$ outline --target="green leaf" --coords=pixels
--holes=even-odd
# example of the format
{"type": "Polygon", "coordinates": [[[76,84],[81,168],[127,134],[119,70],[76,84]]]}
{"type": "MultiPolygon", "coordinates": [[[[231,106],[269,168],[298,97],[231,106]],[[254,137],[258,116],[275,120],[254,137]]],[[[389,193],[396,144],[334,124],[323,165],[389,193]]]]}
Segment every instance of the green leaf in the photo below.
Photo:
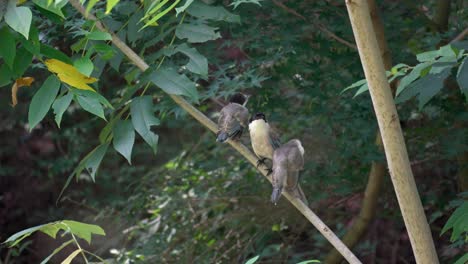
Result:
{"type": "Polygon", "coordinates": [[[49,58],[51,58],[59,60],[68,64],[73,64],[72,60],[65,54],[59,50],[56,49],[50,46],[43,44],[41,44],[40,47],[40,53],[49,58]]]}
{"type": "Polygon", "coordinates": [[[18,32],[23,35],[28,40],[29,32],[32,20],[32,14],[31,10],[27,7],[22,6],[17,8],[16,4],[16,0],[9,0],[6,13],[4,18],[6,23],[14,30],[18,32]]]}
{"type": "Polygon", "coordinates": [[[133,126],[131,121],[127,120],[118,120],[113,129],[114,138],[113,139],[113,143],[114,149],[127,159],[128,163],[131,164],[131,154],[135,139],[135,134],[133,126]]]}
{"type": "Polygon", "coordinates": [[[73,63],[74,67],[78,69],[78,71],[87,76],[90,76],[93,71],[94,67],[93,63],[90,58],[86,57],[82,57],[78,59],[73,63]]]}
{"type": "Polygon", "coordinates": [[[208,26],[204,24],[197,24],[199,25],[191,24],[179,24],[176,29],[176,36],[180,39],[187,39],[188,42],[193,43],[202,43],[207,41],[216,39],[221,38],[220,32],[215,32],[216,28],[208,26]]]}
{"type": "Polygon", "coordinates": [[[105,235],[105,232],[100,226],[89,224],[79,222],[70,220],[64,220],[60,222],[62,223],[69,228],[70,232],[79,237],[85,240],[90,244],[91,242],[91,237],[93,234],[100,235],[105,235]]]}
{"type": "Polygon", "coordinates": [[[87,1],[88,3],[88,4],[86,8],[86,13],[89,13],[92,8],[96,5],[99,0],[91,0],[87,1]]]}
{"type": "Polygon", "coordinates": [[[107,32],[97,31],[98,30],[91,32],[85,36],[91,40],[112,40],[112,36],[108,33],[107,32]]]}
{"type": "Polygon", "coordinates": [[[62,1],[57,5],[54,0],[54,3],[49,3],[49,0],[33,0],[33,3],[42,8],[59,16],[62,18],[66,18],[61,10],[61,8],[69,1],[62,1]]]}
{"type": "Polygon", "coordinates": [[[457,260],[454,264],[464,264],[468,263],[468,253],[465,253],[462,257],[457,260]]]}
{"type": "Polygon", "coordinates": [[[43,84],[33,97],[31,101],[29,109],[28,116],[29,127],[30,131],[43,119],[49,110],[56,97],[60,87],[60,80],[54,75],[50,75],[43,84]]]}
{"type": "Polygon", "coordinates": [[[307,261],[303,261],[296,264],[303,264],[316,263],[320,263],[320,261],[318,260],[305,260],[307,261]]]}
{"type": "MultiPolygon", "coordinates": [[[[147,27],[148,26],[155,24],[161,18],[174,8],[180,1],[181,0],[175,0],[170,6],[161,12],[159,13],[148,21],[145,24],[140,30],[141,30],[147,27]]],[[[156,8],[157,10],[159,9],[157,8],[156,8]]],[[[146,18],[146,15],[145,16],[146,18]]]]}
{"type": "Polygon", "coordinates": [[[11,236],[5,241],[2,243],[8,244],[9,247],[13,247],[18,244],[24,239],[40,229],[46,225],[40,225],[38,226],[32,227],[21,231],[16,233],[11,236]]]}
{"type": "Polygon", "coordinates": [[[83,109],[105,120],[106,120],[104,113],[103,108],[98,99],[94,98],[95,97],[90,97],[79,95],[76,96],[77,101],[83,109]]]}
{"type": "Polygon", "coordinates": [[[171,68],[161,67],[161,68],[149,74],[148,79],[163,90],[168,94],[183,95],[187,96],[193,100],[198,104],[198,93],[196,89],[195,83],[194,83],[184,75],[179,74],[175,69],[171,68]]]}
{"type": "Polygon", "coordinates": [[[198,74],[207,77],[208,73],[208,63],[207,58],[199,53],[195,48],[191,48],[185,43],[181,45],[179,45],[176,49],[176,51],[184,54],[190,58],[189,62],[186,66],[188,70],[196,74],[198,74]]]}
{"type": "Polygon", "coordinates": [[[102,160],[107,151],[109,144],[107,143],[100,145],[96,148],[84,159],[83,158],[84,164],[83,162],[84,167],[88,172],[94,183],[95,181],[95,176],[102,160]]]}
{"type": "Polygon", "coordinates": [[[433,51],[429,51],[418,54],[417,55],[417,60],[420,62],[431,62],[435,61],[436,58],[439,57],[439,51],[435,50],[433,51]]]}
{"type": "Polygon", "coordinates": [[[6,85],[10,84],[14,76],[13,76],[14,74],[6,64],[2,64],[1,66],[0,64],[0,87],[6,86],[6,85]]]}
{"type": "Polygon", "coordinates": [[[440,47],[438,51],[438,55],[445,57],[451,57],[456,58],[457,56],[456,52],[453,49],[451,45],[446,45],[441,47],[440,47]]]}
{"type": "Polygon", "coordinates": [[[252,264],[256,262],[257,262],[257,260],[261,257],[258,255],[248,260],[247,261],[245,264],[252,264]]]}
{"type": "Polygon", "coordinates": [[[176,16],[180,15],[179,14],[183,12],[192,4],[194,0],[186,0],[184,4],[185,5],[180,6],[182,7],[175,8],[176,12],[176,16]]]}
{"type": "Polygon", "coordinates": [[[363,80],[360,80],[354,83],[342,90],[341,94],[342,94],[347,91],[354,88],[362,86],[362,85],[367,83],[367,80],[365,79],[361,79],[363,80]]]}
{"type": "Polygon", "coordinates": [[[105,14],[109,14],[116,4],[119,3],[119,0],[107,0],[106,3],[106,10],[105,14]]]}
{"type": "Polygon", "coordinates": [[[19,39],[24,48],[34,55],[40,55],[40,46],[41,44],[39,38],[39,33],[37,28],[33,25],[30,30],[29,37],[29,39],[25,39],[22,35],[19,39]]]}
{"type": "Polygon", "coordinates": [[[429,72],[429,73],[433,74],[437,74],[447,69],[451,69],[456,63],[457,62],[437,62],[433,64],[429,72]]]}
{"type": "Polygon", "coordinates": [[[259,6],[261,6],[260,1],[263,1],[261,0],[235,0],[228,6],[234,6],[234,10],[235,9],[241,4],[250,3],[255,4],[259,6]]]}
{"type": "Polygon", "coordinates": [[[72,239],[68,241],[63,243],[60,247],[56,248],[50,255],[43,260],[42,260],[40,264],[46,264],[50,259],[64,248],[70,244],[74,242],[74,240],[72,239]]]}
{"type": "Polygon", "coordinates": [[[368,87],[367,81],[365,84],[360,87],[353,97],[354,98],[363,93],[369,90],[368,87]]]}
{"type": "Polygon", "coordinates": [[[1,28],[0,33],[0,57],[4,57],[3,58],[5,62],[10,68],[11,69],[13,69],[13,65],[16,53],[16,43],[14,38],[7,27],[6,26],[1,28]]]}
{"type": "Polygon", "coordinates": [[[157,151],[158,135],[153,133],[150,129],[152,125],[159,125],[160,121],[154,115],[152,98],[150,96],[136,97],[131,103],[130,108],[133,126],[138,133],[152,149],[155,155],[157,151]]]}
{"type": "Polygon", "coordinates": [[[87,97],[90,97],[96,99],[103,105],[110,108],[111,109],[113,109],[113,106],[107,100],[107,99],[98,93],[94,92],[95,91],[76,89],[72,88],[73,93],[76,94],[87,97]]]}
{"type": "Polygon", "coordinates": [[[32,61],[33,55],[23,47],[21,47],[17,52],[17,54],[14,61],[13,69],[12,69],[15,74],[15,79],[22,77],[24,73],[30,65],[32,61]]]}
{"type": "Polygon", "coordinates": [[[413,82],[418,78],[421,76],[421,72],[425,69],[426,69],[432,65],[432,62],[427,62],[416,65],[413,69],[409,74],[402,78],[396,92],[396,96],[398,96],[407,86],[413,82]]]}
{"type": "Polygon", "coordinates": [[[397,96],[396,100],[397,104],[405,101],[418,94],[419,108],[422,109],[424,105],[442,89],[444,84],[444,80],[447,78],[450,73],[450,69],[447,69],[442,72],[438,74],[429,74],[421,78],[415,82],[406,89],[401,94],[397,96]]]}
{"type": "Polygon", "coordinates": [[[65,95],[55,100],[55,101],[52,106],[55,116],[55,121],[57,124],[60,129],[60,125],[62,118],[62,117],[65,111],[69,106],[73,98],[73,94],[70,92],[65,95]]]}
{"type": "Polygon", "coordinates": [[[82,250],[80,247],[79,249],[77,249],[73,252],[65,259],[60,263],[62,264],[70,264],[71,262],[82,250]]]}
{"type": "Polygon", "coordinates": [[[468,221],[466,221],[468,218],[468,202],[464,201],[462,205],[455,210],[443,228],[441,232],[441,236],[443,234],[450,229],[453,229],[452,234],[450,239],[452,243],[453,242],[459,238],[463,232],[468,232],[468,221]]]}
{"type": "Polygon", "coordinates": [[[208,20],[224,21],[232,23],[240,23],[240,16],[231,13],[227,11],[224,7],[220,6],[211,6],[199,1],[196,1],[188,7],[187,12],[189,14],[192,16],[208,20]]]}
{"type": "Polygon", "coordinates": [[[468,100],[468,57],[465,57],[458,69],[457,74],[457,81],[460,88],[463,94],[465,94],[466,99],[468,100]]]}

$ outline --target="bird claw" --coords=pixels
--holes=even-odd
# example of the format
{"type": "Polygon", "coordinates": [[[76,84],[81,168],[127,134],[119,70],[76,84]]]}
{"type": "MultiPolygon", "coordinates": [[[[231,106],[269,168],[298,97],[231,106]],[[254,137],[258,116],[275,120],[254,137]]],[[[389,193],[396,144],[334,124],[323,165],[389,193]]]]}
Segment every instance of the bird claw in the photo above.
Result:
{"type": "Polygon", "coordinates": [[[267,168],[267,172],[266,176],[270,176],[268,175],[272,174],[273,171],[270,167],[268,170],[267,168]]]}
{"type": "Polygon", "coordinates": [[[265,165],[265,160],[267,159],[263,158],[262,159],[258,159],[257,161],[257,165],[256,163],[257,168],[261,165],[265,165]]]}

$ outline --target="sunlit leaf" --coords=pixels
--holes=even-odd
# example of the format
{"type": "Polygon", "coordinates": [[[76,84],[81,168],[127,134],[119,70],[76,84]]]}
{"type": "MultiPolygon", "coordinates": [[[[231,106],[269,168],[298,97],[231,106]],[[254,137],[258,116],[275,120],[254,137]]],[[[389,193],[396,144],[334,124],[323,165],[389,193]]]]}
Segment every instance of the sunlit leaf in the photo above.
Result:
{"type": "Polygon", "coordinates": [[[97,78],[88,77],[79,72],[76,68],[71,65],[55,59],[47,59],[45,63],[50,72],[56,73],[60,80],[78,89],[96,91],[87,84],[93,83],[97,81],[97,78]]]}
{"type": "Polygon", "coordinates": [[[36,93],[33,97],[30,104],[28,115],[29,129],[32,130],[46,115],[55,99],[60,88],[60,82],[55,75],[50,75],[44,82],[43,84],[36,93]]]}
{"type": "Polygon", "coordinates": [[[68,227],[70,231],[71,232],[75,235],[85,240],[90,244],[91,242],[91,237],[93,234],[100,235],[105,235],[105,231],[99,226],[70,220],[64,220],[60,222],[68,227]]]}
{"type": "Polygon", "coordinates": [[[79,249],[77,249],[73,252],[65,259],[60,263],[62,264],[70,264],[71,262],[82,250],[80,247],[79,249]]]}
{"type": "Polygon", "coordinates": [[[257,262],[257,260],[261,257],[258,255],[246,261],[245,264],[253,264],[257,262]]]}
{"type": "Polygon", "coordinates": [[[33,3],[44,9],[53,13],[61,17],[62,18],[66,18],[61,10],[61,9],[65,4],[66,6],[67,1],[65,1],[59,2],[59,5],[56,5],[56,3],[49,3],[49,0],[33,0],[33,3]]]}
{"type": "Polygon", "coordinates": [[[34,80],[34,78],[30,77],[23,77],[16,80],[11,89],[12,103],[12,105],[13,107],[17,105],[18,101],[17,99],[17,95],[18,89],[24,86],[30,86],[34,80]]]}
{"type": "Polygon", "coordinates": [[[130,108],[133,126],[138,133],[152,149],[154,154],[156,154],[158,141],[159,136],[151,131],[151,126],[158,125],[160,124],[160,120],[156,118],[154,114],[152,98],[150,96],[136,97],[131,103],[130,108]]]}
{"type": "Polygon", "coordinates": [[[105,14],[109,14],[114,7],[115,5],[119,3],[119,0],[107,0],[106,3],[106,10],[105,14]]]}
{"type": "Polygon", "coordinates": [[[146,28],[146,27],[154,24],[161,18],[174,8],[180,1],[181,0],[175,0],[170,6],[163,11],[159,13],[155,16],[153,17],[147,22],[145,24],[140,30],[146,28]]]}
{"type": "Polygon", "coordinates": [[[18,32],[23,35],[27,40],[29,36],[29,32],[32,20],[32,14],[31,10],[27,7],[22,6],[18,7],[16,5],[16,0],[9,0],[6,13],[4,17],[6,23],[14,30],[18,32]]]}

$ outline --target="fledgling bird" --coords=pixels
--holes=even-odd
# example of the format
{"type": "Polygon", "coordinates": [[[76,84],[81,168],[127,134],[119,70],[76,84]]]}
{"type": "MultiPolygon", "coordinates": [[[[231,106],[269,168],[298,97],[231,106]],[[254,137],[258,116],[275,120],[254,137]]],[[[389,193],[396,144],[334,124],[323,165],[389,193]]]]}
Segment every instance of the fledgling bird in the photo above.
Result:
{"type": "Polygon", "coordinates": [[[273,190],[271,196],[271,200],[275,205],[280,197],[283,189],[300,199],[306,204],[308,204],[307,200],[302,190],[299,185],[299,171],[303,170],[304,162],[304,149],[301,143],[298,139],[292,139],[274,151],[273,158],[273,167],[272,182],[273,190]]]}
{"type": "Polygon", "coordinates": [[[229,138],[234,140],[238,140],[242,135],[243,131],[247,128],[249,117],[249,112],[245,105],[249,98],[245,95],[240,93],[236,93],[230,98],[229,103],[222,108],[218,121],[218,130],[217,137],[216,141],[223,143],[229,138]]]}
{"type": "MultiPolygon", "coordinates": [[[[265,164],[265,160],[272,160],[273,156],[274,150],[280,147],[281,143],[277,134],[273,132],[273,131],[268,123],[264,114],[262,113],[256,113],[251,119],[249,124],[249,128],[251,140],[252,147],[255,154],[259,158],[257,162],[257,167],[261,164],[265,164]]],[[[271,169],[268,168],[269,174],[271,173],[271,169]]]]}

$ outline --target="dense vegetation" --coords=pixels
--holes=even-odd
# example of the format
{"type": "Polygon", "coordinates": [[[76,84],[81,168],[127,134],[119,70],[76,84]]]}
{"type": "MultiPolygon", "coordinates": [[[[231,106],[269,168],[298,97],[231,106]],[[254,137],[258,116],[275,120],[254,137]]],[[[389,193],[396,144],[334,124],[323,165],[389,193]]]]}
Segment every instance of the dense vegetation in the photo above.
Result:
{"type": "MultiPolygon", "coordinates": [[[[0,0],[0,87],[2,109],[0,116],[0,241],[11,240],[0,247],[0,263],[38,263],[58,249],[49,261],[107,261],[111,263],[244,263],[250,259],[259,263],[298,263],[309,259],[335,263],[331,246],[310,223],[283,197],[276,206],[269,202],[271,185],[245,158],[227,144],[216,143],[214,135],[182,108],[177,98],[183,98],[215,122],[228,97],[239,91],[250,95],[247,106],[251,113],[262,111],[281,136],[282,142],[298,137],[304,144],[306,163],[300,182],[312,209],[340,238],[347,233],[357,241],[352,250],[363,263],[414,263],[413,252],[381,147],[375,144],[378,127],[344,1],[218,0],[132,1],[0,0]],[[127,56],[110,31],[149,65],[143,68],[127,56]],[[14,233],[39,225],[12,238],[14,233]],[[364,234],[352,233],[359,227],[364,234]]],[[[387,50],[382,51],[392,86],[414,176],[441,263],[464,263],[467,259],[468,199],[468,42],[466,38],[468,23],[468,2],[461,0],[439,0],[397,1],[376,1],[379,11],[372,16],[383,21],[387,50]]],[[[241,141],[251,146],[246,132],[241,141]]]]}

